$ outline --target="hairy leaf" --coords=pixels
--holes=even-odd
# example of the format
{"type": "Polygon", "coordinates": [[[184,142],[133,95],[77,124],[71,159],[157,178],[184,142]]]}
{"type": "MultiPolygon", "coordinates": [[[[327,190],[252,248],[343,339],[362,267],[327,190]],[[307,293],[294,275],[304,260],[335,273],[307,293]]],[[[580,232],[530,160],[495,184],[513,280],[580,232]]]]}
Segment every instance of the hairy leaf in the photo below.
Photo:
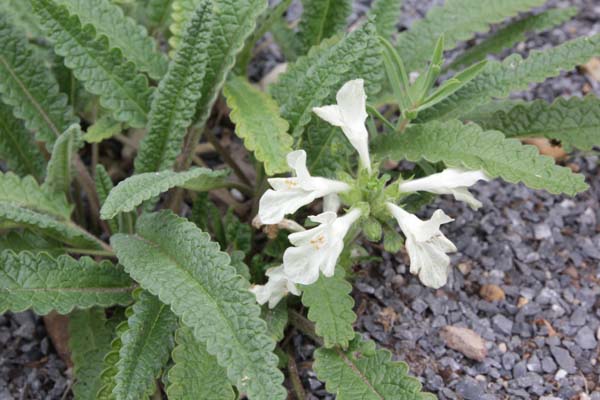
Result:
{"type": "Polygon", "coordinates": [[[211,22],[214,17],[211,13],[209,7],[210,1],[203,0],[199,3],[197,8],[191,12],[192,16],[184,36],[165,77],[161,81],[153,99],[149,116],[149,127],[148,132],[141,144],[139,152],[135,162],[136,172],[143,173],[171,168],[177,156],[181,150],[187,127],[192,123],[196,105],[202,94],[202,83],[206,72],[207,58],[207,49],[210,33],[211,22]]]}
{"type": "Polygon", "coordinates": [[[185,30],[186,24],[188,23],[198,6],[206,0],[172,0],[171,9],[172,9],[171,18],[172,21],[169,27],[171,35],[169,39],[169,43],[171,50],[170,54],[173,56],[178,48],[185,30]]]}
{"type": "Polygon", "coordinates": [[[382,74],[380,51],[380,47],[374,26],[369,23],[340,40],[333,38],[324,41],[317,47],[312,48],[308,55],[298,59],[295,64],[291,65],[286,73],[281,75],[278,82],[271,87],[271,92],[276,101],[280,104],[282,116],[289,122],[294,137],[300,137],[313,117],[312,108],[328,104],[335,99],[335,94],[345,82],[352,79],[361,78],[365,80],[367,94],[374,94],[379,91],[382,74]]]}
{"type": "Polygon", "coordinates": [[[92,308],[87,310],[76,310],[69,317],[69,347],[74,367],[75,382],[72,389],[74,397],[79,400],[96,400],[96,394],[100,387],[100,375],[103,365],[103,359],[110,349],[113,334],[107,323],[103,308],[92,308]]]}
{"type": "Polygon", "coordinates": [[[459,55],[447,69],[458,69],[462,67],[466,67],[486,58],[488,55],[498,53],[505,49],[513,47],[515,44],[524,40],[527,32],[542,32],[567,21],[577,14],[578,9],[575,7],[560,9],[551,9],[536,15],[532,15],[512,23],[498,31],[478,44],[459,55]]]}
{"type": "Polygon", "coordinates": [[[248,288],[248,283],[235,273],[228,255],[220,251],[217,243],[210,241],[209,235],[201,231],[193,224],[168,211],[154,214],[143,214],[137,222],[137,235],[114,235],[110,240],[127,272],[146,289],[156,295],[178,315],[187,326],[191,327],[197,340],[206,344],[208,352],[217,358],[220,365],[226,367],[229,379],[236,384],[240,392],[246,392],[250,398],[265,399],[286,399],[286,392],[281,385],[283,378],[277,367],[277,358],[272,352],[275,342],[268,336],[265,323],[259,318],[260,310],[248,288]]]}
{"type": "Polygon", "coordinates": [[[0,236],[0,252],[7,250],[12,250],[17,253],[24,251],[27,251],[35,254],[45,252],[54,257],[63,254],[65,254],[66,250],[64,246],[58,242],[50,240],[28,231],[19,232],[15,231],[12,231],[0,236]]]}
{"type": "Polygon", "coordinates": [[[456,46],[457,42],[470,39],[477,33],[487,31],[490,25],[543,4],[546,0],[497,0],[491,1],[469,0],[447,0],[444,5],[431,8],[425,18],[416,22],[409,30],[399,34],[396,46],[408,71],[413,71],[424,68],[431,55],[440,36],[444,35],[445,49],[450,49],[456,46]]]}
{"type": "Polygon", "coordinates": [[[21,178],[10,172],[4,174],[0,173],[0,203],[9,203],[13,205],[51,215],[65,220],[69,219],[72,209],[63,194],[55,194],[45,191],[33,178],[29,176],[21,178]]]}
{"type": "Polygon", "coordinates": [[[83,25],[91,24],[95,28],[97,35],[105,35],[109,42],[110,47],[120,49],[124,56],[135,64],[141,70],[148,73],[151,77],[158,80],[163,76],[167,68],[167,62],[165,57],[157,51],[157,46],[153,39],[149,37],[145,28],[139,25],[132,19],[125,16],[121,8],[109,0],[56,0],[57,4],[66,6],[70,13],[78,16],[83,25]]]}
{"type": "Polygon", "coordinates": [[[104,358],[102,365],[102,371],[100,375],[100,389],[98,390],[96,400],[116,400],[116,398],[113,394],[113,390],[116,385],[117,363],[119,359],[120,350],[122,345],[121,337],[124,332],[128,329],[128,325],[127,321],[122,321],[116,328],[116,337],[112,342],[109,351],[104,358]]]}
{"type": "Polygon", "coordinates": [[[175,0],[149,0],[144,10],[147,17],[149,21],[151,26],[156,29],[162,30],[162,28],[170,23],[170,11],[175,0]]]}
{"type": "Polygon", "coordinates": [[[437,398],[430,394],[421,392],[422,386],[418,380],[408,375],[408,366],[403,362],[396,362],[391,360],[391,353],[383,349],[376,349],[374,341],[363,341],[358,334],[351,342],[349,347],[345,352],[338,348],[329,349],[323,348],[317,349],[315,353],[315,361],[313,365],[319,379],[326,381],[326,389],[341,400],[382,400],[386,399],[409,400],[431,400],[437,398]]]}
{"type": "Polygon", "coordinates": [[[79,124],[73,124],[58,138],[53,148],[52,155],[47,167],[47,175],[43,185],[43,190],[51,192],[68,194],[72,178],[72,167],[74,155],[83,143],[81,137],[81,129],[79,124]]]}
{"type": "Polygon", "coordinates": [[[353,286],[344,278],[343,270],[338,268],[334,276],[330,277],[320,276],[316,283],[311,285],[303,286],[302,303],[309,308],[308,318],[315,323],[316,334],[324,338],[324,346],[329,348],[338,345],[345,348],[354,337],[353,323],[356,319],[356,315],[353,311],[354,301],[350,295],[353,286]]]}
{"type": "Polygon", "coordinates": [[[261,318],[266,321],[268,330],[272,338],[277,342],[281,341],[284,337],[284,331],[287,325],[288,321],[288,307],[286,301],[281,301],[272,309],[268,308],[265,304],[262,308],[261,318]]]}
{"type": "MultiPolygon", "coordinates": [[[[96,191],[98,195],[100,206],[103,206],[107,199],[109,194],[114,186],[112,180],[108,174],[108,173],[102,164],[97,164],[94,179],[95,177],[95,183],[96,191]]],[[[109,219],[107,222],[110,228],[111,232],[118,232],[118,226],[117,222],[113,219],[109,219]]]]}
{"type": "Polygon", "coordinates": [[[410,127],[401,135],[389,135],[382,137],[376,146],[380,153],[395,159],[406,159],[414,162],[424,159],[430,162],[443,162],[449,166],[466,168],[472,170],[484,170],[490,177],[500,177],[511,183],[522,182],[533,189],[545,189],[552,193],[565,193],[571,195],[586,190],[587,186],[582,175],[573,173],[569,168],[557,166],[552,158],[540,155],[534,146],[523,145],[517,139],[507,139],[500,131],[485,131],[476,124],[463,125],[460,121],[452,120],[445,122],[436,121],[410,127]]]}
{"type": "Polygon", "coordinates": [[[36,314],[44,315],[54,310],[61,314],[65,314],[76,308],[88,308],[96,305],[105,307],[117,304],[122,305],[130,301],[133,287],[130,278],[119,268],[109,262],[96,263],[90,258],[84,257],[77,260],[65,255],[54,258],[44,253],[35,255],[28,252],[15,253],[11,251],[5,251],[0,254],[0,311],[3,313],[7,311],[18,312],[31,308],[36,314]]]}
{"type": "Polygon", "coordinates": [[[64,6],[59,6],[55,0],[31,0],[33,7],[49,37],[54,43],[55,52],[64,58],[65,65],[72,70],[75,77],[83,83],[86,89],[91,93],[99,96],[101,105],[112,112],[115,119],[119,121],[126,122],[135,127],[143,127],[146,123],[146,119],[151,91],[146,78],[136,71],[134,64],[125,60],[120,50],[116,49],[110,49],[108,39],[104,36],[96,37],[96,32],[93,26],[89,25],[83,26],[77,16],[72,16],[64,6]]]}
{"type": "Polygon", "coordinates": [[[503,62],[489,61],[483,71],[474,79],[451,96],[419,115],[419,120],[440,119],[452,119],[468,113],[475,108],[488,102],[493,98],[503,98],[508,96],[512,91],[526,89],[530,83],[541,82],[547,78],[558,75],[562,70],[568,70],[587,61],[593,56],[600,54],[600,34],[589,37],[577,38],[550,49],[542,51],[532,51],[527,59],[523,59],[516,54],[506,58],[503,62]]]}
{"type": "Polygon", "coordinates": [[[230,117],[235,124],[235,133],[244,140],[244,144],[247,149],[254,152],[257,159],[264,163],[267,176],[285,172],[289,170],[286,160],[286,156],[292,149],[293,138],[287,133],[289,125],[279,114],[278,104],[267,94],[254,87],[245,79],[238,77],[234,77],[227,82],[223,91],[227,100],[227,104],[231,110],[230,117]]]}
{"type": "Polygon", "coordinates": [[[175,338],[177,344],[172,354],[175,364],[168,373],[169,383],[167,390],[168,397],[172,399],[187,400],[232,400],[236,398],[232,387],[227,378],[225,369],[219,366],[215,357],[208,353],[205,344],[197,341],[194,337],[191,329],[181,325],[176,331],[175,338]]]}
{"type": "Polygon", "coordinates": [[[397,30],[396,25],[398,24],[402,6],[404,0],[374,0],[370,9],[368,15],[372,19],[378,34],[388,40],[397,30]]]}
{"type": "Polygon", "coordinates": [[[499,130],[509,137],[543,137],[559,140],[569,149],[573,147],[582,150],[590,150],[595,146],[600,146],[600,99],[590,96],[583,99],[579,98],[572,98],[568,99],[560,98],[551,104],[541,100],[518,105],[508,111],[499,111],[484,118],[473,121],[488,130],[499,130]]]}
{"type": "Polygon", "coordinates": [[[117,373],[115,377],[116,385],[113,392],[117,399],[136,400],[149,398],[154,392],[156,388],[155,381],[166,362],[173,347],[173,335],[177,322],[177,318],[170,310],[168,306],[162,303],[154,296],[145,291],[139,290],[133,295],[136,301],[128,311],[128,329],[121,334],[121,344],[119,361],[117,363],[117,373]]]}
{"type": "Polygon", "coordinates": [[[99,143],[104,140],[110,138],[115,135],[121,132],[122,128],[122,124],[116,121],[109,116],[105,116],[107,115],[101,117],[92,125],[88,128],[86,133],[83,137],[84,140],[89,143],[99,143]]]}
{"type": "Polygon", "coordinates": [[[23,30],[25,34],[35,37],[42,36],[43,34],[40,29],[34,15],[31,12],[30,6],[27,1],[19,0],[5,0],[0,3],[0,13],[5,14],[14,26],[23,30]]]}
{"type": "Polygon", "coordinates": [[[22,122],[14,117],[10,108],[0,102],[0,158],[6,162],[8,169],[21,176],[26,175],[31,175],[39,181],[44,177],[45,161],[35,142],[32,134],[26,130],[22,122]]]}
{"type": "Polygon", "coordinates": [[[298,29],[299,45],[300,45],[299,54],[306,54],[311,47],[319,44],[323,40],[345,30],[346,22],[352,11],[352,0],[302,0],[303,6],[303,10],[298,29]]]}
{"type": "Polygon", "coordinates": [[[340,128],[331,125],[325,121],[319,119],[315,119],[309,124],[304,136],[302,147],[307,152],[308,158],[307,162],[309,171],[314,175],[329,177],[334,178],[339,171],[348,171],[351,165],[350,160],[355,156],[356,152],[342,132],[340,128]]]}
{"type": "Polygon", "coordinates": [[[5,104],[12,106],[15,117],[24,121],[27,128],[35,133],[37,139],[45,142],[50,150],[56,138],[72,123],[77,122],[77,118],[73,115],[71,107],[67,106],[67,96],[59,92],[59,88],[56,80],[45,66],[44,60],[33,52],[25,37],[10,24],[6,16],[0,13],[0,36],[3,42],[0,48],[0,89],[2,100],[5,104]]]}
{"type": "Polygon", "coordinates": [[[120,182],[109,194],[101,209],[101,218],[108,219],[115,217],[118,213],[132,211],[146,200],[149,200],[170,189],[176,187],[181,187],[193,190],[202,191],[222,186],[228,174],[228,170],[219,170],[215,171],[205,168],[198,167],[182,172],[176,172],[171,170],[167,170],[155,173],[147,173],[135,175],[120,182]]]}

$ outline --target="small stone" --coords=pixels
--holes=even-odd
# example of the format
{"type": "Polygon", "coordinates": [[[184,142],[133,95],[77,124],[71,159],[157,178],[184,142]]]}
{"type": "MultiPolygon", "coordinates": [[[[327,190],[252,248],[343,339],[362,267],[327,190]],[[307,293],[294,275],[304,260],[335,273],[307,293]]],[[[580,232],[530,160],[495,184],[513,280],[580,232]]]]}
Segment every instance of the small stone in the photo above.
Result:
{"type": "Polygon", "coordinates": [[[529,300],[525,297],[519,297],[517,304],[517,307],[520,308],[524,307],[525,305],[529,303],[529,300]]]}
{"type": "Polygon", "coordinates": [[[506,343],[502,342],[498,345],[499,352],[500,351],[502,353],[506,353],[507,349],[507,347],[506,343]]]}
{"type": "Polygon", "coordinates": [[[458,270],[462,273],[461,274],[465,275],[469,274],[472,268],[471,264],[469,263],[459,263],[457,266],[458,270]]]}
{"type": "Polygon", "coordinates": [[[576,372],[575,361],[571,355],[570,355],[569,351],[561,347],[555,346],[551,346],[550,350],[556,362],[560,367],[560,368],[565,370],[570,373],[576,372]]]}
{"type": "Polygon", "coordinates": [[[505,292],[500,286],[492,284],[487,284],[482,286],[479,292],[480,296],[485,300],[490,302],[501,301],[505,300],[505,292]]]}
{"type": "Polygon", "coordinates": [[[594,337],[594,333],[592,329],[588,326],[584,326],[584,327],[580,329],[575,338],[576,343],[582,348],[588,350],[596,348],[598,343],[594,337]]]}
{"type": "Polygon", "coordinates": [[[456,326],[449,325],[440,330],[440,335],[448,347],[460,352],[469,358],[478,361],[483,361],[487,355],[487,349],[484,340],[475,332],[469,329],[456,326]]]}
{"type": "Polygon", "coordinates": [[[563,400],[559,398],[554,396],[541,396],[539,400],[563,400]]]}
{"type": "Polygon", "coordinates": [[[560,380],[564,378],[568,375],[568,372],[563,369],[559,369],[555,375],[555,377],[554,375],[555,380],[560,380]]]}
{"type": "Polygon", "coordinates": [[[524,361],[517,363],[512,370],[513,376],[515,379],[519,378],[525,375],[526,373],[526,365],[524,361]]]}
{"type": "Polygon", "coordinates": [[[493,317],[492,322],[497,331],[499,331],[504,334],[509,335],[512,333],[513,323],[513,321],[507,318],[503,315],[502,314],[498,314],[493,317]]]}
{"type": "Polygon", "coordinates": [[[552,237],[552,232],[550,228],[547,224],[539,224],[534,226],[534,236],[536,240],[543,240],[552,237]]]}
{"type": "Polygon", "coordinates": [[[508,352],[502,355],[502,366],[503,366],[505,370],[510,370],[514,367],[516,362],[519,360],[519,356],[516,353],[512,352],[508,352]]]}
{"type": "Polygon", "coordinates": [[[482,395],[484,394],[483,388],[479,382],[473,378],[467,377],[458,383],[455,390],[457,394],[466,400],[480,400],[482,395]]]}
{"type": "Polygon", "coordinates": [[[541,362],[537,356],[533,355],[527,362],[527,369],[532,372],[541,372],[542,370],[541,362]]]}
{"type": "Polygon", "coordinates": [[[530,372],[523,376],[516,379],[516,382],[519,387],[526,388],[530,387],[534,385],[540,385],[544,383],[544,381],[542,377],[535,373],[530,372]]]}
{"type": "Polygon", "coordinates": [[[553,373],[557,370],[557,366],[556,364],[552,358],[547,356],[542,359],[542,368],[544,372],[549,373],[553,373]]]}

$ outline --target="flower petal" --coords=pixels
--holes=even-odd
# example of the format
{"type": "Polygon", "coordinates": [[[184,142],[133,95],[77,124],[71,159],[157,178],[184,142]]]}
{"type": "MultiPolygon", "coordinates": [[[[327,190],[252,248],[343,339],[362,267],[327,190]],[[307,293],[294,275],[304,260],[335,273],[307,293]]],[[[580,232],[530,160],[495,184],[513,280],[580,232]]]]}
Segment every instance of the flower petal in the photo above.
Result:
{"type": "Polygon", "coordinates": [[[341,111],[342,116],[345,123],[350,126],[363,125],[368,116],[366,110],[366,95],[364,89],[364,83],[363,79],[357,79],[346,82],[337,93],[336,98],[337,103],[341,111]]]}
{"type": "Polygon", "coordinates": [[[285,272],[291,281],[298,284],[307,285],[311,284],[317,281],[319,276],[319,262],[323,256],[318,251],[313,249],[309,246],[303,246],[301,247],[291,247],[286,250],[283,257],[284,267],[285,272]]]}
{"type": "Polygon", "coordinates": [[[406,244],[410,260],[410,272],[414,274],[418,274],[419,278],[424,285],[430,287],[437,289],[445,285],[449,274],[449,270],[450,258],[442,249],[434,244],[428,243],[419,243],[413,240],[409,239],[406,244]]]}
{"type": "Polygon", "coordinates": [[[286,159],[288,164],[294,171],[297,177],[301,180],[308,178],[310,178],[310,174],[307,168],[306,164],[307,156],[305,150],[297,150],[291,152],[287,154],[286,159]]]}
{"type": "Polygon", "coordinates": [[[300,190],[289,191],[283,190],[267,190],[260,199],[259,204],[259,218],[262,224],[276,224],[283,220],[285,215],[296,212],[299,208],[314,201],[317,194],[314,192],[308,192],[300,190]]]}
{"type": "Polygon", "coordinates": [[[315,107],[311,110],[318,116],[322,119],[334,126],[340,127],[344,125],[344,120],[341,111],[340,107],[337,105],[329,105],[327,106],[319,107],[315,107]]]}

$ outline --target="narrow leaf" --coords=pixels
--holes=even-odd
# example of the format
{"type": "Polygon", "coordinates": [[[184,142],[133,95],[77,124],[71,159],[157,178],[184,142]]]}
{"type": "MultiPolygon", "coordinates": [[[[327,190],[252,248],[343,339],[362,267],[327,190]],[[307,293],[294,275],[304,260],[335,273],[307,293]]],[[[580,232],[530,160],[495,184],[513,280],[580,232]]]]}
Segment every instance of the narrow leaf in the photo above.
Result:
{"type": "Polygon", "coordinates": [[[284,337],[284,331],[287,325],[288,321],[288,307],[286,301],[281,301],[272,309],[268,308],[266,305],[262,307],[261,317],[267,324],[268,331],[273,339],[277,342],[281,341],[284,337]]]}
{"type": "Polygon", "coordinates": [[[372,19],[378,34],[382,37],[389,40],[393,33],[397,31],[396,25],[398,24],[402,8],[403,0],[374,0],[368,13],[368,17],[372,19]]]}
{"type": "Polygon", "coordinates": [[[115,377],[116,385],[113,392],[117,400],[133,400],[148,399],[156,389],[155,381],[166,362],[173,347],[173,335],[177,322],[177,318],[170,310],[168,306],[162,303],[154,296],[139,289],[134,295],[136,301],[128,311],[128,329],[121,334],[121,344],[119,361],[117,363],[117,373],[115,377]]]}
{"type": "Polygon", "coordinates": [[[182,187],[200,191],[207,190],[218,187],[222,187],[228,174],[228,170],[221,170],[215,171],[205,168],[193,168],[187,171],[179,172],[167,170],[156,173],[148,173],[135,175],[120,182],[109,194],[101,209],[101,217],[104,219],[110,219],[114,217],[119,213],[133,211],[137,206],[141,205],[144,201],[149,200],[174,187],[182,187]]]}
{"type": "Polygon", "coordinates": [[[244,144],[247,149],[254,152],[257,159],[265,164],[266,175],[275,175],[289,170],[286,160],[286,156],[292,149],[293,138],[287,133],[289,125],[279,114],[279,108],[276,102],[267,94],[254,87],[246,79],[235,77],[228,81],[224,88],[224,94],[227,100],[227,105],[231,108],[230,118],[235,124],[235,133],[244,140],[244,144]]]}
{"type": "Polygon", "coordinates": [[[68,256],[60,256],[55,259],[44,253],[36,255],[27,252],[15,253],[11,251],[0,252],[0,311],[3,313],[7,311],[18,312],[31,308],[37,314],[44,315],[54,310],[61,314],[67,314],[75,308],[88,308],[94,306],[106,307],[118,304],[123,305],[130,301],[133,287],[131,280],[122,270],[109,262],[97,263],[87,257],[76,260],[68,256]]]}
{"type": "Polygon", "coordinates": [[[58,138],[53,148],[52,155],[47,168],[47,175],[43,185],[43,190],[50,192],[68,194],[72,178],[72,165],[74,155],[83,143],[81,136],[81,129],[79,124],[73,124],[58,138]]]}
{"type": "Polygon", "coordinates": [[[168,398],[183,400],[232,400],[236,398],[232,387],[227,378],[225,369],[219,366],[215,357],[208,353],[205,344],[199,342],[195,339],[191,329],[181,325],[176,332],[175,339],[177,344],[172,354],[175,364],[168,373],[169,383],[167,390],[168,398]]]}
{"type": "Polygon", "coordinates": [[[171,9],[172,9],[171,18],[171,23],[169,27],[171,34],[169,41],[170,49],[171,47],[170,55],[173,56],[179,47],[187,24],[192,17],[196,8],[206,0],[172,0],[171,9]]]}
{"type": "Polygon", "coordinates": [[[302,0],[303,6],[302,16],[298,28],[299,43],[300,45],[299,54],[306,54],[310,48],[321,43],[321,41],[345,30],[348,18],[352,11],[352,0],[302,0]]]}
{"type": "Polygon", "coordinates": [[[209,235],[201,231],[193,224],[167,211],[154,214],[143,214],[137,222],[137,235],[113,235],[111,243],[125,269],[145,289],[156,295],[178,315],[186,325],[193,329],[195,338],[206,345],[209,353],[217,358],[220,365],[226,367],[229,379],[236,384],[240,392],[246,392],[250,398],[265,399],[286,399],[286,392],[281,385],[283,378],[277,367],[277,357],[272,353],[275,342],[268,336],[265,323],[259,318],[260,310],[248,288],[248,283],[235,273],[228,255],[220,251],[217,243],[210,241],[209,235]]]}
{"type": "MultiPolygon", "coordinates": [[[[95,182],[96,192],[97,192],[100,204],[100,206],[103,206],[107,199],[109,194],[114,186],[112,180],[108,174],[108,173],[102,164],[96,164],[95,182]]],[[[110,219],[107,221],[110,228],[111,232],[116,232],[119,230],[117,222],[113,219],[110,219]]]]}
{"type": "Polygon", "coordinates": [[[59,6],[55,0],[31,0],[34,12],[39,16],[41,23],[50,39],[54,42],[54,48],[56,53],[64,58],[65,65],[72,70],[75,77],[83,83],[87,91],[100,97],[100,104],[107,109],[112,111],[114,118],[119,121],[126,122],[135,127],[143,127],[146,123],[146,115],[149,110],[149,101],[151,93],[147,80],[144,76],[136,71],[134,64],[125,60],[120,50],[116,49],[110,49],[108,39],[104,36],[96,37],[96,32],[92,25],[83,26],[77,16],[72,16],[64,6],[59,6]]]}
{"type": "Polygon", "coordinates": [[[102,371],[100,375],[100,388],[97,393],[96,400],[116,400],[116,398],[113,394],[113,390],[116,385],[117,363],[119,360],[119,355],[122,345],[121,336],[128,328],[127,321],[122,321],[116,328],[116,337],[111,343],[109,352],[106,355],[102,363],[102,371]]]}
{"type": "Polygon", "coordinates": [[[572,195],[588,189],[582,175],[573,173],[569,168],[557,166],[552,158],[540,155],[534,146],[523,145],[517,139],[507,139],[501,132],[489,130],[485,131],[476,124],[463,125],[460,121],[453,120],[445,122],[436,121],[410,127],[401,135],[386,135],[376,145],[377,151],[394,159],[405,159],[415,162],[424,159],[430,162],[443,162],[449,166],[466,168],[472,170],[484,170],[490,177],[500,177],[509,182],[514,183],[522,182],[533,189],[544,189],[552,193],[564,193],[572,195]]]}
{"type": "Polygon", "coordinates": [[[109,116],[106,115],[101,117],[92,125],[87,129],[87,131],[83,137],[84,140],[89,143],[99,143],[121,132],[122,128],[122,123],[116,121],[109,116]]]}
{"type": "Polygon", "coordinates": [[[25,251],[35,254],[43,252],[47,253],[54,257],[65,254],[66,250],[64,246],[60,243],[52,240],[49,240],[34,233],[27,231],[20,232],[16,231],[12,231],[0,236],[0,252],[7,250],[11,250],[18,253],[25,251]]]}

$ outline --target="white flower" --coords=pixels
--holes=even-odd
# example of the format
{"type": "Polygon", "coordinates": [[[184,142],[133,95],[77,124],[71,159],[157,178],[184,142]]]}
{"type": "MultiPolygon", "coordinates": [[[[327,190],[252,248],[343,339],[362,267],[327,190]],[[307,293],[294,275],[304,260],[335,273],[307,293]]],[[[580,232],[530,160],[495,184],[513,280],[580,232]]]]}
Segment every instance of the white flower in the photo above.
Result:
{"type": "Polygon", "coordinates": [[[481,207],[482,203],[475,198],[468,190],[467,188],[480,180],[488,181],[489,177],[482,171],[471,171],[454,168],[448,168],[441,172],[422,178],[404,182],[399,185],[400,191],[407,192],[425,191],[437,194],[452,194],[457,200],[466,202],[474,209],[481,207]]]}
{"type": "Polygon", "coordinates": [[[269,279],[265,285],[254,285],[250,290],[256,297],[258,303],[262,305],[268,302],[269,308],[274,308],[279,302],[288,292],[298,296],[300,292],[294,283],[290,281],[284,272],[283,266],[278,266],[280,267],[271,268],[265,272],[269,279]]]}
{"type": "Polygon", "coordinates": [[[453,252],[457,250],[454,244],[444,236],[440,230],[440,225],[453,221],[453,219],[448,216],[441,210],[436,210],[430,220],[424,221],[394,204],[386,203],[389,210],[397,220],[400,227],[406,238],[406,245],[410,260],[410,272],[418,275],[423,284],[436,289],[446,284],[449,273],[450,259],[446,253],[453,252]]]}
{"type": "Polygon", "coordinates": [[[290,234],[288,238],[295,247],[291,247],[286,250],[283,257],[284,270],[289,279],[295,283],[306,285],[312,284],[318,280],[320,270],[327,277],[333,276],[338,259],[344,247],[344,238],[352,224],[360,217],[361,213],[360,209],[353,209],[339,219],[334,212],[325,212],[316,216],[308,217],[313,221],[321,224],[317,227],[301,232],[290,234]]]}
{"type": "Polygon", "coordinates": [[[362,164],[370,173],[371,167],[368,144],[368,133],[365,124],[368,115],[366,111],[366,95],[364,89],[364,81],[361,79],[357,79],[346,82],[338,92],[336,98],[338,104],[312,108],[313,111],[322,119],[335,126],[341,127],[341,129],[352,145],[358,152],[362,164]]]}
{"type": "Polygon", "coordinates": [[[272,178],[267,180],[274,190],[268,189],[260,199],[258,216],[262,224],[277,224],[283,219],[285,215],[293,213],[303,206],[310,203],[316,199],[330,194],[337,193],[349,190],[350,186],[344,182],[318,177],[311,177],[306,166],[306,152],[301,150],[291,152],[287,156],[288,165],[295,171],[295,177],[285,178],[272,178]]]}

